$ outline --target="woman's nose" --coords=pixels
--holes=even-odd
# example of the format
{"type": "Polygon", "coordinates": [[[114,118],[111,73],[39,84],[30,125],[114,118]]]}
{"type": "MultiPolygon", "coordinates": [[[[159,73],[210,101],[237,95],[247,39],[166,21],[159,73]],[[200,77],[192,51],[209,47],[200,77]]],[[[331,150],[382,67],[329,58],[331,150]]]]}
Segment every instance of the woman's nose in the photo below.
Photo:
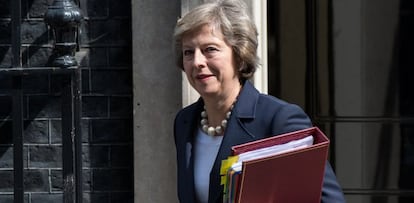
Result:
{"type": "Polygon", "coordinates": [[[196,50],[194,54],[193,62],[195,67],[201,68],[206,66],[206,58],[203,53],[199,50],[196,50]]]}

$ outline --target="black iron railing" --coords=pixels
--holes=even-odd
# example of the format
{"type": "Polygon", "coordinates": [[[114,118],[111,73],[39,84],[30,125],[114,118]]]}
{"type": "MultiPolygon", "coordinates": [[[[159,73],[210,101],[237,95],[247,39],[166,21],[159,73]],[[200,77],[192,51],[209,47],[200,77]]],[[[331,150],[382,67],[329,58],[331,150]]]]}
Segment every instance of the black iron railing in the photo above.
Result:
{"type": "Polygon", "coordinates": [[[10,76],[13,82],[11,92],[12,101],[13,143],[14,197],[14,203],[24,203],[24,181],[23,146],[24,118],[23,89],[22,84],[24,76],[38,74],[48,74],[59,75],[63,78],[61,81],[62,89],[61,112],[62,132],[63,188],[63,200],[65,203],[82,202],[82,150],[81,146],[82,142],[80,120],[81,122],[81,71],[74,58],[74,54],[76,46],[77,30],[82,17],[79,8],[70,0],[55,0],[49,7],[45,20],[53,31],[55,40],[52,66],[40,67],[22,67],[21,40],[21,28],[22,22],[21,15],[21,0],[13,0],[10,5],[11,7],[11,31],[12,67],[8,68],[0,68],[0,74],[10,76]]]}

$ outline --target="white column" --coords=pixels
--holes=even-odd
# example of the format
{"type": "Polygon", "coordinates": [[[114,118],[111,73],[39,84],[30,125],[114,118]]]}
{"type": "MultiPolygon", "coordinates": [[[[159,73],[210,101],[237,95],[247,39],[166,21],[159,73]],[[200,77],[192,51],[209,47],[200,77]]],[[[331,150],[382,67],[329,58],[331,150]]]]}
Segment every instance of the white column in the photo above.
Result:
{"type": "Polygon", "coordinates": [[[260,61],[260,65],[255,74],[253,80],[256,88],[263,93],[268,93],[268,62],[267,53],[268,55],[267,46],[267,0],[253,0],[251,3],[252,9],[252,13],[254,21],[257,27],[258,33],[259,33],[258,38],[259,45],[258,48],[258,54],[260,61]]]}

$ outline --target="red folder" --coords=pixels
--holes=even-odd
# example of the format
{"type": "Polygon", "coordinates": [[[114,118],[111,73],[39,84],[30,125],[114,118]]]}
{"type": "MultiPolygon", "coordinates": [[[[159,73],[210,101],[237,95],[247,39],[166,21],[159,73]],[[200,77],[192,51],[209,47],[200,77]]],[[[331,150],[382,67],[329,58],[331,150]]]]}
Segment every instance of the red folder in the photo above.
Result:
{"type": "Polygon", "coordinates": [[[236,202],[243,203],[320,203],[322,185],[323,181],[325,165],[328,153],[329,141],[322,131],[316,127],[306,129],[292,132],[232,147],[234,155],[253,150],[285,143],[312,135],[314,139],[313,145],[269,157],[242,162],[242,171],[238,178],[239,178],[236,195],[236,202]]]}

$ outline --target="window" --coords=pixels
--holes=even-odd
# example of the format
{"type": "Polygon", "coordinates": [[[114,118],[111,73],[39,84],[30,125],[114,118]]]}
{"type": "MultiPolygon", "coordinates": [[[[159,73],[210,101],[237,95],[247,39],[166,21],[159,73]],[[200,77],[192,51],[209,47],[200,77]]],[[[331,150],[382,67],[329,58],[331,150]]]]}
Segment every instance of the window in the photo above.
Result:
{"type": "Polygon", "coordinates": [[[296,0],[280,0],[276,1],[268,1],[269,59],[269,93],[303,107],[313,120],[331,139],[330,158],[340,183],[343,188],[348,202],[374,203],[381,202],[414,202],[414,110],[414,95],[410,89],[414,86],[412,53],[414,30],[414,4],[410,0],[390,1],[339,1],[317,0],[302,1],[296,0]]]}

